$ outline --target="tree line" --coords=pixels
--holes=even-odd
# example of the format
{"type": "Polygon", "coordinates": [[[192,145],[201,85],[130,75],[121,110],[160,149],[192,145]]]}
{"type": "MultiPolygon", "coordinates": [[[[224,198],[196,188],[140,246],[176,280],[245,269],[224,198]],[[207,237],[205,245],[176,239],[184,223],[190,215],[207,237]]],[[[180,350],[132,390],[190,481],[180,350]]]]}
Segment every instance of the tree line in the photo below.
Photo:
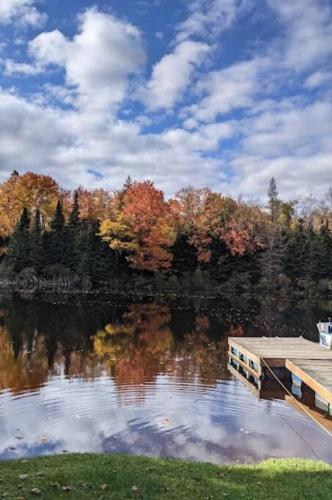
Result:
{"type": "Polygon", "coordinates": [[[311,199],[287,202],[280,199],[275,179],[271,179],[268,189],[268,205],[264,207],[227,197],[206,188],[199,189],[187,188],[178,192],[174,198],[166,200],[162,191],[156,188],[151,181],[136,182],[128,178],[122,189],[113,193],[104,189],[86,190],[80,187],[73,193],[63,190],[53,178],[29,172],[23,175],[13,172],[9,179],[0,185],[0,278],[19,280],[66,280],[74,288],[131,288],[177,292],[197,290],[208,292],[227,290],[277,289],[284,291],[291,289],[307,293],[315,292],[332,293],[332,197],[331,190],[319,204],[311,199]]]}

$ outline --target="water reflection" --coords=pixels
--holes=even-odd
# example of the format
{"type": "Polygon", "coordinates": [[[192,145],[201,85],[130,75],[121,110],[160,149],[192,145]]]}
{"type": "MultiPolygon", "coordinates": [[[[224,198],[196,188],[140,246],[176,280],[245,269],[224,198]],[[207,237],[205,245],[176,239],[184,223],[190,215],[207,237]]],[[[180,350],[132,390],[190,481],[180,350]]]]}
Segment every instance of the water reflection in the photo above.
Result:
{"type": "Polygon", "coordinates": [[[17,298],[0,300],[0,459],[68,451],[101,451],[176,457],[214,462],[254,461],[273,456],[292,456],[317,457],[332,462],[332,447],[328,437],[305,416],[280,399],[258,400],[233,378],[227,369],[227,336],[276,334],[281,335],[304,334],[309,338],[315,338],[314,322],[325,314],[314,305],[262,302],[227,300],[217,303],[191,303],[180,301],[172,303],[128,303],[105,298],[91,301],[47,302],[17,298]]]}

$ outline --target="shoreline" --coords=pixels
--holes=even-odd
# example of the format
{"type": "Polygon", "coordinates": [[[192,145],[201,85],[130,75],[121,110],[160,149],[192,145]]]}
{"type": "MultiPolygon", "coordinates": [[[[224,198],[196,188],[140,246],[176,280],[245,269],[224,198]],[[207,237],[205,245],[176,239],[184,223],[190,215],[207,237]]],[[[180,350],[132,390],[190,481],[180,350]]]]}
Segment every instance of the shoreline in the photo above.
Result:
{"type": "Polygon", "coordinates": [[[121,286],[118,288],[110,288],[104,287],[85,289],[80,287],[76,288],[67,287],[55,282],[47,282],[33,286],[24,286],[20,283],[14,282],[4,283],[0,281],[0,293],[24,294],[38,297],[40,295],[44,294],[48,296],[55,295],[60,296],[98,296],[102,295],[126,298],[140,298],[151,299],[156,298],[217,300],[227,296],[246,296],[252,298],[258,298],[273,297],[292,302],[298,300],[327,300],[332,299],[332,294],[321,293],[320,292],[309,294],[293,289],[289,289],[285,291],[263,289],[241,290],[224,288],[226,289],[207,293],[202,290],[177,292],[166,291],[155,291],[136,287],[125,289],[121,286]]]}

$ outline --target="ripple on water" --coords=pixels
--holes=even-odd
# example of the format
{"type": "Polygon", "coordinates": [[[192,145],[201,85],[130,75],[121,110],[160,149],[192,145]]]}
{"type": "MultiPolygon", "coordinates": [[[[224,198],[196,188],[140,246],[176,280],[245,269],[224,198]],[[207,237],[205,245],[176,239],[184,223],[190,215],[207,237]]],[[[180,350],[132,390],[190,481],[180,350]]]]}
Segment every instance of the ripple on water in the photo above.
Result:
{"type": "Polygon", "coordinates": [[[91,382],[77,378],[53,377],[39,389],[25,390],[19,395],[4,390],[0,395],[0,420],[3,431],[0,436],[0,456],[4,458],[57,452],[61,453],[65,449],[71,451],[106,451],[169,456],[217,462],[243,460],[258,460],[271,456],[287,456],[291,455],[315,457],[317,447],[315,440],[321,443],[320,456],[332,462],[332,450],[306,416],[294,410],[282,401],[259,401],[240,384],[232,379],[211,384],[205,384],[196,379],[192,381],[171,375],[159,375],[153,383],[117,385],[111,377],[101,377],[91,382]]]}

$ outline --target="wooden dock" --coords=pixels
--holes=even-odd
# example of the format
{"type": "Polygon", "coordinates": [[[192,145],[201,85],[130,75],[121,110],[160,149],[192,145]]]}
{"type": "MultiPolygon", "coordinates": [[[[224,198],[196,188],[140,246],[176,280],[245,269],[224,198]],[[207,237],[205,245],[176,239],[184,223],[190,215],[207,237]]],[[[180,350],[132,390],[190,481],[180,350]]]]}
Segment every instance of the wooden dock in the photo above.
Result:
{"type": "Polygon", "coordinates": [[[300,385],[303,383],[314,391],[317,401],[317,405],[326,408],[327,413],[332,415],[332,351],[325,348],[316,343],[307,340],[303,338],[255,337],[232,337],[228,338],[229,346],[229,363],[230,371],[236,370],[242,372],[241,377],[259,391],[262,387],[262,381],[267,373],[266,365],[272,369],[284,368],[292,375],[294,382],[300,385]]]}
{"type": "Polygon", "coordinates": [[[296,359],[286,360],[286,367],[290,372],[296,376],[316,393],[318,394],[332,406],[332,358],[325,360],[315,360],[317,359],[304,360],[296,359]]]}

